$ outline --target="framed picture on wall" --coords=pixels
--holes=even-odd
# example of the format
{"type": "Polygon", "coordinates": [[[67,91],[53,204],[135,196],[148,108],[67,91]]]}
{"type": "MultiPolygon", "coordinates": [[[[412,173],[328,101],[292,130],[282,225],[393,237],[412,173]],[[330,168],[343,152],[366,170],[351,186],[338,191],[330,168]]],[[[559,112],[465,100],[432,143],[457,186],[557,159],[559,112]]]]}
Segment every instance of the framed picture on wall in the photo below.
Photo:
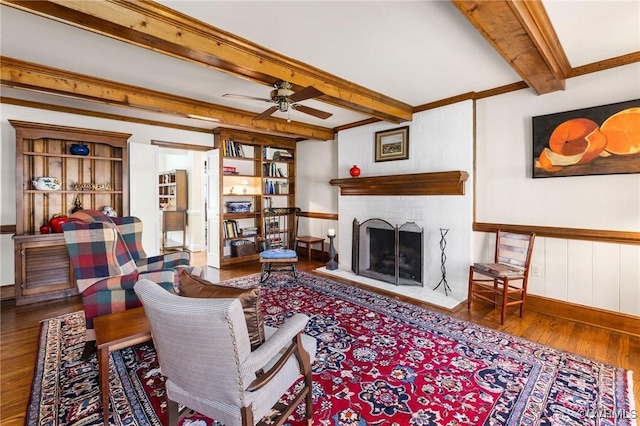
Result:
{"type": "Polygon", "coordinates": [[[533,141],[533,178],[594,175],[634,173],[640,173],[640,99],[535,117],[532,118],[533,141]]]}
{"type": "Polygon", "coordinates": [[[409,139],[409,126],[377,132],[375,134],[375,162],[408,159],[409,139]]]}

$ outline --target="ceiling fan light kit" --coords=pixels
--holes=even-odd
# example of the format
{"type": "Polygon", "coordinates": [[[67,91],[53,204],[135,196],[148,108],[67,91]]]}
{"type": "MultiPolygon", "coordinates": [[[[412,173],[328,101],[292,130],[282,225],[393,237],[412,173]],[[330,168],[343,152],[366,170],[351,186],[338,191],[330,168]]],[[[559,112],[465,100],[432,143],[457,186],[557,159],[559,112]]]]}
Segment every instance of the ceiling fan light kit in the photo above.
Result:
{"type": "Polygon", "coordinates": [[[290,108],[321,119],[325,119],[332,116],[332,114],[324,111],[298,104],[296,103],[304,100],[322,96],[324,93],[312,86],[304,88],[297,92],[293,92],[291,83],[280,80],[274,83],[275,89],[270,92],[270,98],[262,98],[250,96],[233,94],[224,94],[223,97],[232,97],[236,98],[261,101],[274,103],[278,105],[269,108],[254,118],[254,120],[258,120],[266,118],[272,115],[276,111],[290,113],[290,108]]]}

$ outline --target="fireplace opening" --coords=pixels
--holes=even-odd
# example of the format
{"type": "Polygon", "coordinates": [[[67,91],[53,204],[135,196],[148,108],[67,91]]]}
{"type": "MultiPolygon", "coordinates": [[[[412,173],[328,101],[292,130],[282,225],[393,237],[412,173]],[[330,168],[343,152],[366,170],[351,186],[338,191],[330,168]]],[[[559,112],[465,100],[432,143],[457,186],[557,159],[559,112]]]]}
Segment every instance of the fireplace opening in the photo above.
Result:
{"type": "Polygon", "coordinates": [[[399,227],[381,219],[369,219],[361,224],[354,218],[353,227],[353,238],[352,269],[354,273],[398,285],[423,285],[423,229],[412,222],[405,223],[399,227]]]}

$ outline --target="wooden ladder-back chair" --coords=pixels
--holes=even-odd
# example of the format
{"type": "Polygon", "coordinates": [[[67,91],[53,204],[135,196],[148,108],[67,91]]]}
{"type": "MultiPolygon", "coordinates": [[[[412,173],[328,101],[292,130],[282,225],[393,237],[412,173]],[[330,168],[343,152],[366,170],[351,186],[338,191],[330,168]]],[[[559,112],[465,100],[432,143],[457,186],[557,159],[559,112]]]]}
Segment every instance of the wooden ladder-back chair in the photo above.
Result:
{"type": "Polygon", "coordinates": [[[287,208],[267,208],[263,209],[263,215],[264,221],[262,233],[265,245],[265,249],[260,254],[260,261],[262,265],[260,282],[265,282],[273,271],[291,271],[295,280],[297,276],[296,264],[298,260],[297,249],[297,233],[300,208],[294,207],[287,208]]]}
{"type": "Polygon", "coordinates": [[[506,310],[508,306],[519,305],[520,309],[520,317],[522,317],[525,304],[529,271],[535,236],[534,233],[526,234],[509,232],[505,232],[498,229],[496,233],[496,239],[494,263],[476,263],[470,266],[469,273],[468,296],[467,302],[469,310],[474,297],[488,301],[501,308],[501,324],[505,324],[506,310]]]}

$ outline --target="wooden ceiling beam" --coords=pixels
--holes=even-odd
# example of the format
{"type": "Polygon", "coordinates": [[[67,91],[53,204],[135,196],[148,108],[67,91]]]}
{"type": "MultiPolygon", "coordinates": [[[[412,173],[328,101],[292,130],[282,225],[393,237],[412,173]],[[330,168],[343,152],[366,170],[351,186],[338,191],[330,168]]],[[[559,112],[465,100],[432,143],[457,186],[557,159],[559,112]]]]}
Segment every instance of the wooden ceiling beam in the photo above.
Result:
{"type": "Polygon", "coordinates": [[[498,52],[536,93],[543,94],[565,89],[565,81],[571,69],[569,62],[546,13],[541,1],[501,0],[484,1],[480,0],[450,0],[460,11],[491,44],[498,52]]]}
{"type": "Polygon", "coordinates": [[[409,105],[275,52],[149,0],[128,1],[118,0],[89,1],[83,0],[50,0],[46,1],[14,0],[0,0],[2,4],[62,22],[99,34],[194,63],[211,67],[239,77],[272,86],[275,81],[280,80],[291,82],[297,90],[311,85],[324,93],[318,100],[394,123],[412,120],[413,108],[409,105]]]}
{"type": "Polygon", "coordinates": [[[214,118],[227,125],[233,125],[249,129],[258,129],[311,139],[330,140],[334,138],[333,129],[275,118],[254,121],[255,113],[155,91],[135,86],[123,84],[35,64],[11,58],[0,56],[0,85],[96,101],[108,104],[186,117],[190,115],[196,115],[214,118]]]}

